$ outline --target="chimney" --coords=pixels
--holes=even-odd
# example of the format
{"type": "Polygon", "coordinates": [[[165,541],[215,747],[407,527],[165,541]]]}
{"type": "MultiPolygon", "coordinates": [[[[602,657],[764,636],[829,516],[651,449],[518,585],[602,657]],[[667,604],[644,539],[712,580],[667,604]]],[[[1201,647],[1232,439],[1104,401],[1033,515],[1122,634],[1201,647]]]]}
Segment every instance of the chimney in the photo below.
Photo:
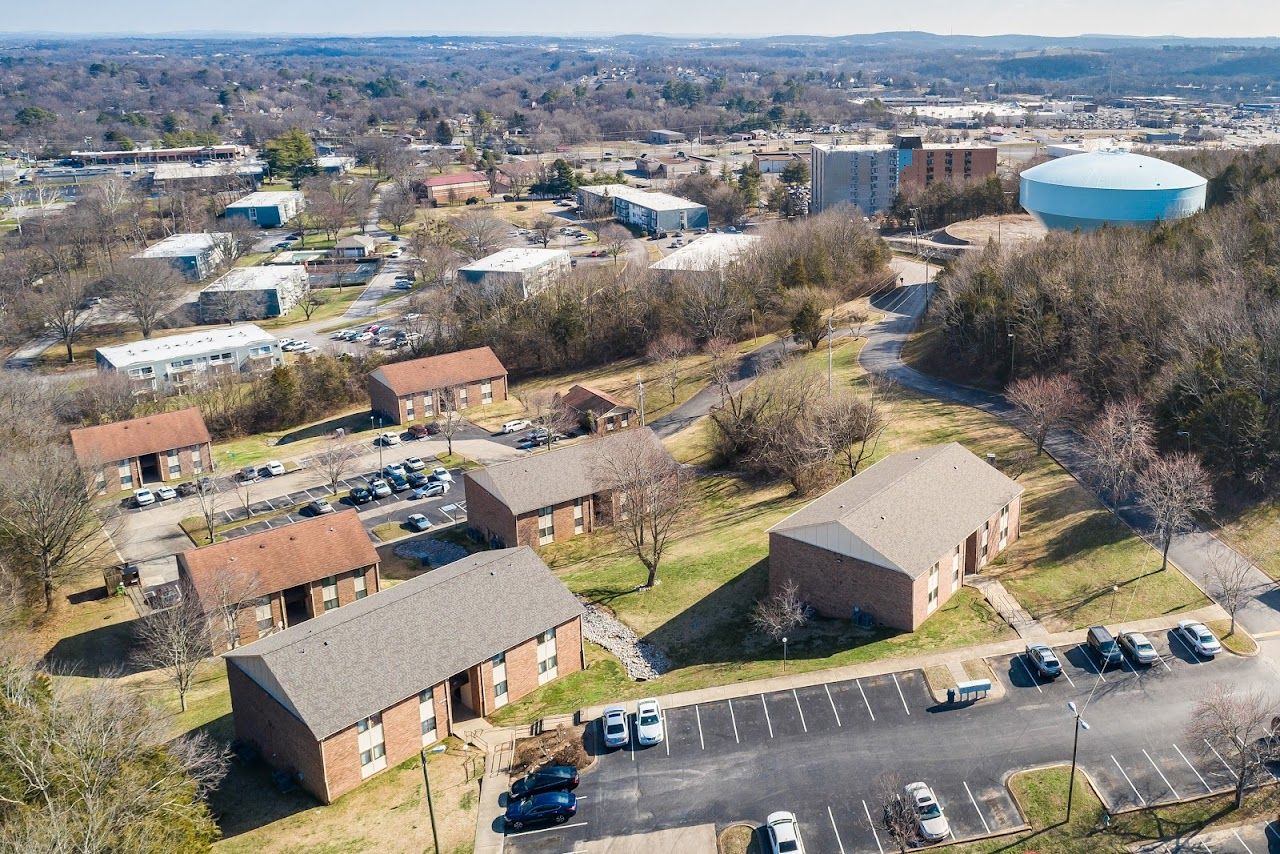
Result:
{"type": "Polygon", "coordinates": [[[992,466],[996,466],[996,455],[993,453],[986,453],[986,462],[992,466]]]}

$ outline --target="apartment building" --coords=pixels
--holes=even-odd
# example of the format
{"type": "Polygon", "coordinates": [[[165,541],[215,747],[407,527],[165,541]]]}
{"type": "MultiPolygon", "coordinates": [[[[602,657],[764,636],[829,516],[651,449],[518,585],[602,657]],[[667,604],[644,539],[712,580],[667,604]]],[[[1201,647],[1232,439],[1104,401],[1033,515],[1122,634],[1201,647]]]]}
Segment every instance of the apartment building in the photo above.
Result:
{"type": "Polygon", "coordinates": [[[264,372],[284,363],[278,339],[253,324],[243,324],[224,328],[146,339],[125,344],[98,348],[94,353],[98,370],[127,373],[136,391],[175,391],[223,376],[264,372]]]}
{"type": "Polygon", "coordinates": [[[392,424],[406,424],[451,412],[462,411],[472,406],[504,401],[507,397],[507,371],[488,346],[435,356],[387,364],[372,372],[367,379],[371,408],[392,424]]]}

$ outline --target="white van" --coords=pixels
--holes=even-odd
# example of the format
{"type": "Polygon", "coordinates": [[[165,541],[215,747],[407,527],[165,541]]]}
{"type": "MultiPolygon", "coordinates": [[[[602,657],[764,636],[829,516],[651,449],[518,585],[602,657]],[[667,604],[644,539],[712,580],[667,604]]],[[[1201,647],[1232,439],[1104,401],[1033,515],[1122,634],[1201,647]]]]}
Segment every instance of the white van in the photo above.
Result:
{"type": "Polygon", "coordinates": [[[501,434],[511,434],[527,428],[531,426],[531,422],[527,419],[519,419],[506,422],[501,426],[501,434]]]}

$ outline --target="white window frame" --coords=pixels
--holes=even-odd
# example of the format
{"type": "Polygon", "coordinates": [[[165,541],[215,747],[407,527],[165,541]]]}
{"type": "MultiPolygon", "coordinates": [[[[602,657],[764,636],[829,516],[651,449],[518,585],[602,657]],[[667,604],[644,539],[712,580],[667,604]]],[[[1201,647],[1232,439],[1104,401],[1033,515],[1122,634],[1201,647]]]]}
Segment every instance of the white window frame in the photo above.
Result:
{"type": "Polygon", "coordinates": [[[957,545],[952,556],[952,573],[953,589],[958,589],[961,585],[961,546],[957,545]]]}
{"type": "Polygon", "coordinates": [[[484,380],[481,385],[482,404],[487,404],[492,403],[493,400],[491,380],[484,380]]]}
{"type": "Polygon", "coordinates": [[[381,713],[377,713],[358,722],[357,727],[358,739],[357,748],[359,752],[362,779],[386,768],[385,744],[381,713]]]}
{"type": "Polygon", "coordinates": [[[415,419],[414,403],[414,399],[413,395],[409,395],[405,400],[405,418],[407,421],[411,421],[415,419]]]}
{"type": "Polygon", "coordinates": [[[584,500],[582,497],[574,498],[574,534],[581,534],[585,531],[584,518],[584,500]]]}
{"type": "Polygon", "coordinates": [[[119,461],[117,471],[119,480],[122,488],[128,489],[133,487],[133,476],[131,464],[129,460],[119,461]]]}
{"type": "Polygon", "coordinates": [[[506,669],[505,652],[500,652],[494,656],[491,662],[492,678],[494,693],[494,703],[495,709],[507,705],[509,697],[509,688],[506,669]]]}
{"type": "Polygon", "coordinates": [[[927,613],[931,613],[937,608],[939,600],[939,566],[936,562],[930,569],[928,579],[927,608],[927,613]]]}
{"type": "Polygon", "coordinates": [[[336,575],[322,579],[322,604],[325,612],[333,610],[339,607],[338,586],[336,575]]]}
{"type": "Polygon", "coordinates": [[[540,686],[557,678],[558,672],[558,661],[555,628],[546,631],[540,638],[537,649],[538,671],[538,682],[540,686]]]}
{"type": "Polygon", "coordinates": [[[438,729],[438,723],[435,711],[434,694],[433,689],[427,689],[419,694],[421,731],[423,748],[439,740],[438,729]]]}
{"type": "Polygon", "coordinates": [[[548,506],[539,509],[538,514],[538,529],[539,545],[545,545],[554,542],[555,535],[554,514],[554,506],[548,506]],[[544,525],[544,518],[546,521],[544,525]]]}

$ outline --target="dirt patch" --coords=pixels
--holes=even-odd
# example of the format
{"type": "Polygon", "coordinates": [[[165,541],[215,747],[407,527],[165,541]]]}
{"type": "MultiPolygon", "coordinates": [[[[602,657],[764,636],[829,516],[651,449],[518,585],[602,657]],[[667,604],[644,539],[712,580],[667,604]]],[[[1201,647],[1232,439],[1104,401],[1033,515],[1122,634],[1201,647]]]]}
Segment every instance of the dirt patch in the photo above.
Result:
{"type": "Polygon", "coordinates": [[[581,770],[590,762],[584,743],[585,727],[562,725],[554,730],[516,741],[512,767],[513,773],[526,773],[548,765],[570,765],[581,770]]]}
{"type": "Polygon", "coordinates": [[[762,850],[756,827],[750,824],[741,823],[729,826],[719,835],[718,848],[720,854],[759,854],[762,850]]]}

